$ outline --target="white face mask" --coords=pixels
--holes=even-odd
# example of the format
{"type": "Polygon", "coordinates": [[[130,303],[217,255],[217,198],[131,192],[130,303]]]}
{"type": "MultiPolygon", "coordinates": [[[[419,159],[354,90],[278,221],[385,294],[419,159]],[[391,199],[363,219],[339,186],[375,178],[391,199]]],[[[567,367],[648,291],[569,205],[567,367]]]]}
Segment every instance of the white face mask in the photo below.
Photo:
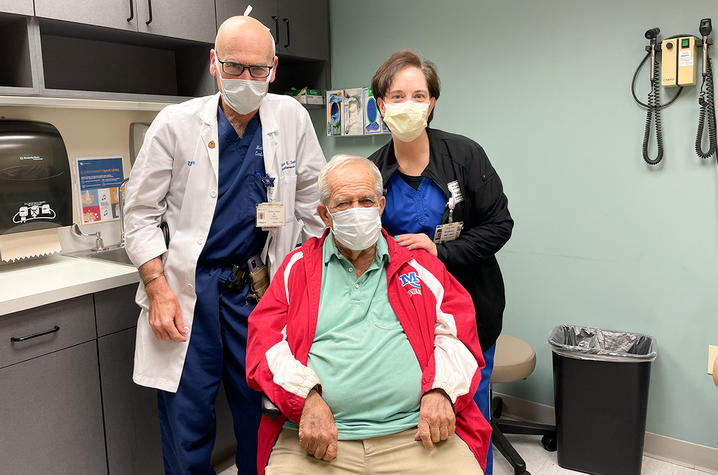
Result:
{"type": "Polygon", "coordinates": [[[404,142],[410,142],[416,139],[426,127],[427,123],[426,119],[428,115],[429,103],[420,103],[409,101],[399,103],[385,103],[384,122],[389,128],[393,136],[404,142]]]}
{"type": "Polygon", "coordinates": [[[264,97],[266,95],[271,74],[267,77],[265,81],[259,81],[243,79],[226,78],[222,78],[221,73],[221,65],[217,60],[215,53],[215,63],[221,87],[222,96],[227,105],[240,114],[245,115],[251,113],[259,108],[264,97]]]}
{"type": "Polygon", "coordinates": [[[330,214],[332,218],[332,231],[337,241],[344,246],[352,250],[359,251],[367,249],[376,243],[381,233],[381,222],[378,207],[373,207],[367,208],[357,207],[330,214]]]}

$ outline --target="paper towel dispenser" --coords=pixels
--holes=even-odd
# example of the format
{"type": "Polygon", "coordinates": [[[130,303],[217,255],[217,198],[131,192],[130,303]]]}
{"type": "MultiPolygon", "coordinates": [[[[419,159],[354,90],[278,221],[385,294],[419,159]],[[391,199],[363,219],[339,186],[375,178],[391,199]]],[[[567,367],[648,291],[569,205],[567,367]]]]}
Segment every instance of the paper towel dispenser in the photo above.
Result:
{"type": "Polygon", "coordinates": [[[0,120],[0,234],[13,233],[65,226],[72,224],[72,194],[70,170],[67,152],[62,138],[58,130],[51,124],[42,122],[19,120],[0,120]]]}
{"type": "Polygon", "coordinates": [[[145,135],[149,128],[150,124],[146,123],[134,122],[130,124],[130,137],[129,141],[130,149],[130,166],[132,167],[139,152],[144,142],[145,135]]]}

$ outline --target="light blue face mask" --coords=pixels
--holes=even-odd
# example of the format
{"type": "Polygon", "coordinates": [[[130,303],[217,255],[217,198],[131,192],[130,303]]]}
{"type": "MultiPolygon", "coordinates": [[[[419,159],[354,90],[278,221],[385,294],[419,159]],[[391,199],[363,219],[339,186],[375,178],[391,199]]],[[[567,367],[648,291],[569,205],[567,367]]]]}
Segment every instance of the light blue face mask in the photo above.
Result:
{"type": "Polygon", "coordinates": [[[357,207],[334,213],[329,213],[332,218],[332,229],[335,239],[344,246],[352,250],[359,251],[367,249],[376,243],[381,233],[381,221],[378,207],[357,207]]]}

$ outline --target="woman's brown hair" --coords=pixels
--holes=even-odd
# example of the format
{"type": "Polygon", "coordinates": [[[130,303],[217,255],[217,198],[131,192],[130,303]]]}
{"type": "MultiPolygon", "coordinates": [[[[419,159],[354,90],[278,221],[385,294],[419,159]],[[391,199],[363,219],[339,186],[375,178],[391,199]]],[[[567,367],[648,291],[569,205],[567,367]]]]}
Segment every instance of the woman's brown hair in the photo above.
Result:
{"type": "MultiPolygon", "coordinates": [[[[430,97],[438,100],[440,93],[440,81],[434,64],[430,61],[426,60],[410,49],[401,49],[392,54],[389,58],[382,63],[376,71],[372,79],[372,90],[375,97],[384,99],[387,92],[396,74],[400,71],[407,67],[415,67],[421,70],[426,80],[430,97]]],[[[433,117],[433,109],[426,122],[430,123],[433,117]]]]}

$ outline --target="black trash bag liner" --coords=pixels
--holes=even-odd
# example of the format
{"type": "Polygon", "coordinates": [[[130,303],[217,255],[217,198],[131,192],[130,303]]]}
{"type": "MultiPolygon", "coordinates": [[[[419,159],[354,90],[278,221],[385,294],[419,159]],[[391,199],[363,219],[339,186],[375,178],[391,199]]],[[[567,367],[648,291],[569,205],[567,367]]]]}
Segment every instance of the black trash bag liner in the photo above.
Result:
{"type": "Polygon", "coordinates": [[[603,361],[638,362],[654,361],[657,355],[656,346],[656,340],[652,337],[643,334],[605,330],[589,327],[569,325],[562,325],[554,328],[551,333],[548,341],[554,352],[562,356],[579,359],[603,361]]]}

